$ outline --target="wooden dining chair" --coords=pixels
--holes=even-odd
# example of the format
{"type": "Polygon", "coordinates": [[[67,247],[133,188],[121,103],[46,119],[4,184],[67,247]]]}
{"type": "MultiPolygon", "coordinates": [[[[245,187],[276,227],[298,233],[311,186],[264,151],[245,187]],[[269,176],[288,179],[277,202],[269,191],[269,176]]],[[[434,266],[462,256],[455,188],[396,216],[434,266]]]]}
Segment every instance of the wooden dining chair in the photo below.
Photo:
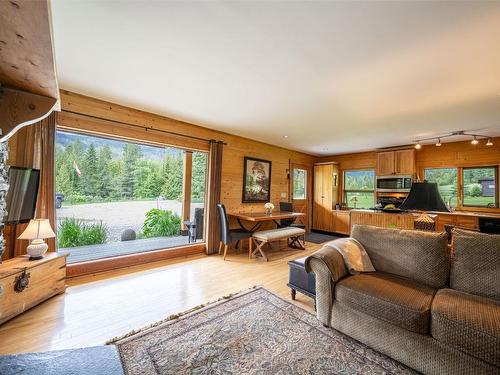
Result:
{"type": "MultiPolygon", "coordinates": [[[[305,229],[305,224],[296,223],[295,224],[293,219],[282,219],[279,226],[280,228],[285,227],[294,227],[298,228],[305,229]]],[[[293,212],[293,204],[289,202],[281,202],[279,203],[280,211],[287,212],[293,212]]]]}
{"type": "Polygon", "coordinates": [[[224,204],[217,204],[217,208],[219,213],[220,224],[221,230],[221,240],[219,246],[219,256],[221,253],[224,246],[224,261],[226,258],[227,252],[230,247],[232,243],[236,243],[235,246],[237,249],[241,240],[250,239],[251,242],[252,232],[246,230],[242,228],[238,229],[229,229],[229,223],[224,204]]]}

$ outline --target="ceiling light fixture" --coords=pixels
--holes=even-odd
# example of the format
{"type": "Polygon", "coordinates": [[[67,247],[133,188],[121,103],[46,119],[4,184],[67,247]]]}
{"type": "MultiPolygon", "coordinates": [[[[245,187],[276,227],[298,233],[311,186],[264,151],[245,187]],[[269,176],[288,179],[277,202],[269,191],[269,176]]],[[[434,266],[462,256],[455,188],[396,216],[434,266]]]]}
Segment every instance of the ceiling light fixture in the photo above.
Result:
{"type": "Polygon", "coordinates": [[[438,137],[431,137],[427,138],[417,139],[413,141],[415,149],[419,150],[422,146],[421,143],[427,141],[436,141],[435,146],[439,147],[442,146],[441,139],[450,137],[459,136],[465,136],[472,137],[471,144],[474,145],[478,145],[480,139],[487,139],[486,146],[493,146],[492,138],[489,136],[478,134],[469,133],[465,131],[455,131],[448,134],[441,135],[438,137]]]}
{"type": "Polygon", "coordinates": [[[288,135],[283,135],[282,137],[285,139],[289,138],[288,137],[288,135]]]}

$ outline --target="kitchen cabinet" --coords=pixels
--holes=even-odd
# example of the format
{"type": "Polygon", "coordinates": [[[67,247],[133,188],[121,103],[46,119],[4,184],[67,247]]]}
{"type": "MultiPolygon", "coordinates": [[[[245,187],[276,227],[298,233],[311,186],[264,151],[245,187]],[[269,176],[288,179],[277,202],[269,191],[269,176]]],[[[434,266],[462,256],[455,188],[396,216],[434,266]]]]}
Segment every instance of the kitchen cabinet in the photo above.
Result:
{"type": "Polygon", "coordinates": [[[415,149],[408,149],[406,150],[386,151],[377,153],[376,173],[378,176],[401,175],[409,175],[413,176],[415,173],[415,149]]]}
{"type": "Polygon", "coordinates": [[[350,211],[339,210],[335,210],[337,211],[334,211],[334,230],[332,230],[336,233],[348,235],[350,234],[350,211]]]}
{"type": "Polygon", "coordinates": [[[436,231],[445,231],[445,225],[450,225],[455,227],[472,229],[476,230],[479,228],[478,217],[470,215],[462,215],[455,213],[451,214],[438,214],[438,218],[436,224],[436,231]]]}
{"type": "Polygon", "coordinates": [[[338,166],[335,164],[319,164],[314,166],[314,186],[313,209],[313,229],[323,231],[330,232],[334,232],[334,219],[333,210],[338,201],[338,166]]]}

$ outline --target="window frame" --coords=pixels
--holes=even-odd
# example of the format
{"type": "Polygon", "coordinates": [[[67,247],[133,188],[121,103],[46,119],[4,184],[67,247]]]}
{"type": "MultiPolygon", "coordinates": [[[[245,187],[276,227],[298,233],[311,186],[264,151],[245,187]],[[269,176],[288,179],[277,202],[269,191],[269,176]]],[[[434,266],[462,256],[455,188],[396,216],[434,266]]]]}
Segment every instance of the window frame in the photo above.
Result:
{"type": "MultiPolygon", "coordinates": [[[[461,168],[459,167],[454,166],[448,167],[442,167],[438,166],[440,167],[424,167],[423,169],[423,173],[424,181],[426,181],[425,175],[426,170],[445,169],[455,169],[456,171],[456,187],[457,193],[456,197],[457,203],[456,208],[461,207],[461,203],[462,201],[460,192],[461,168]]],[[[446,206],[448,207],[448,202],[441,196],[446,206]]],[[[438,189],[439,191],[439,187],[438,185],[438,189]]]]}
{"type": "MultiPolygon", "coordinates": [[[[375,168],[352,168],[348,169],[343,169],[341,174],[342,178],[342,201],[348,209],[352,209],[354,207],[349,207],[349,203],[347,201],[347,193],[368,193],[372,192],[374,205],[376,204],[376,172],[375,168]],[[345,189],[346,173],[351,172],[359,172],[362,171],[373,171],[373,190],[363,189],[345,189]]],[[[362,208],[356,207],[356,209],[370,209],[368,208],[362,208]]]]}
{"type": "Polygon", "coordinates": [[[459,194],[461,195],[461,207],[468,208],[498,209],[499,207],[499,190],[498,192],[499,184],[498,178],[499,174],[499,167],[494,165],[489,165],[487,166],[472,166],[462,167],[460,172],[461,176],[460,180],[461,180],[460,190],[459,194]],[[464,180],[464,171],[473,169],[494,169],[494,183],[495,187],[494,202],[494,207],[490,207],[482,205],[477,205],[465,204],[465,186],[463,182],[464,180]]]}
{"type": "Polygon", "coordinates": [[[308,192],[308,184],[307,179],[308,181],[308,175],[309,171],[305,168],[297,167],[293,167],[292,170],[292,186],[293,190],[292,192],[292,196],[294,200],[305,200],[309,199],[308,192]],[[295,180],[295,170],[300,170],[305,172],[304,175],[304,196],[302,197],[296,197],[295,192],[295,185],[296,187],[295,180]]]}
{"type": "Polygon", "coordinates": [[[500,175],[500,164],[490,164],[492,163],[481,164],[474,163],[469,165],[427,165],[419,167],[420,175],[425,178],[425,169],[457,169],[457,191],[458,205],[454,208],[461,211],[492,212],[496,213],[500,211],[499,202],[500,204],[500,194],[499,190],[500,184],[498,178],[500,175]],[[494,207],[467,205],[462,204],[464,196],[463,191],[463,169],[479,169],[481,168],[495,168],[495,187],[496,191],[495,198],[496,206],[494,207]]]}

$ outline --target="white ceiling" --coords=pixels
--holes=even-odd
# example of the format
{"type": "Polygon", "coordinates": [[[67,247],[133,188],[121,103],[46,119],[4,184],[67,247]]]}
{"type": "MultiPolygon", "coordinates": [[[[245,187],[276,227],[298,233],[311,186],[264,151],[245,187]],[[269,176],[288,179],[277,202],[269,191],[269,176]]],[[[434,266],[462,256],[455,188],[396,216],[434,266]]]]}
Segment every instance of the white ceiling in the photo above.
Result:
{"type": "Polygon", "coordinates": [[[57,70],[61,88],[274,144],[319,155],[342,153],[411,143],[415,138],[437,135],[447,131],[481,129],[488,135],[500,135],[500,2],[212,2],[80,1],[52,0],[52,8],[57,70]]]}

